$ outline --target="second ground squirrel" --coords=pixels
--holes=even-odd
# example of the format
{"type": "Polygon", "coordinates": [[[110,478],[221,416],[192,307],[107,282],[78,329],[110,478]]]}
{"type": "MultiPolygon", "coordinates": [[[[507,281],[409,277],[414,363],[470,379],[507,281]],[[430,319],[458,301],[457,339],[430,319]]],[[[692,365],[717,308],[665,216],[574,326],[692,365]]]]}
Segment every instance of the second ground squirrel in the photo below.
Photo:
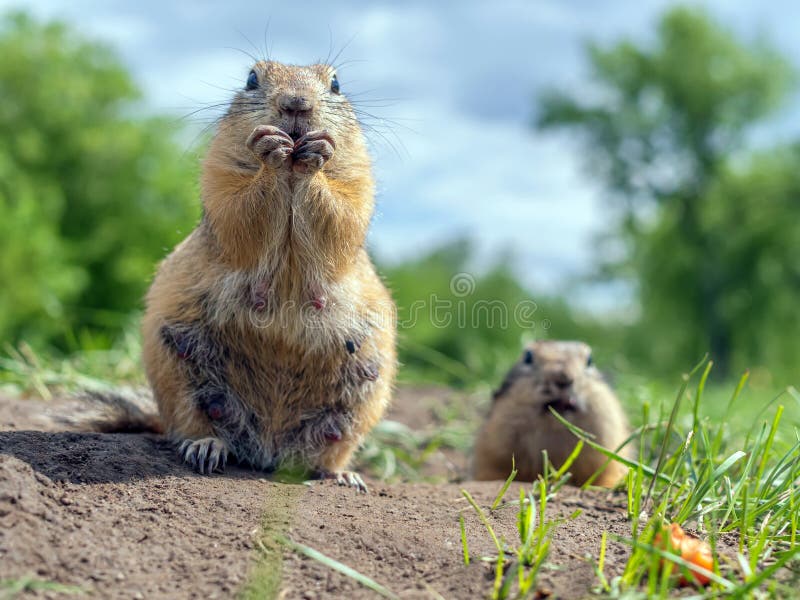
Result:
{"type": "MultiPolygon", "coordinates": [[[[478,433],[474,454],[474,478],[481,480],[506,479],[512,469],[512,456],[518,470],[518,480],[532,481],[544,471],[542,451],[546,450],[550,462],[557,468],[563,464],[575,448],[578,439],[550,413],[551,407],[568,421],[595,436],[594,441],[614,451],[629,437],[629,426],[625,415],[614,393],[593,365],[589,346],[581,342],[537,341],[526,347],[521,358],[510,371],[496,393],[487,419],[478,433]]],[[[585,445],[580,454],[571,467],[572,482],[580,486],[607,463],[607,457],[585,445]]],[[[612,487],[625,476],[626,468],[618,462],[611,460],[594,481],[595,485],[612,487]]],[[[631,457],[632,451],[630,444],[621,451],[623,456],[631,457]]]]}

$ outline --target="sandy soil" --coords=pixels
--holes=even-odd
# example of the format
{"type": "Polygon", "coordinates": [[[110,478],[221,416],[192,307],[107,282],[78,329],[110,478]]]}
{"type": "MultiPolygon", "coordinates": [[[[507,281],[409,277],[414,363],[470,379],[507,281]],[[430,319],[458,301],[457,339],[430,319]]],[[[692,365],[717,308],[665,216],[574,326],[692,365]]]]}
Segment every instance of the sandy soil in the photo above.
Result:
{"type": "MultiPolygon", "coordinates": [[[[346,490],[330,488],[312,488],[299,500],[298,513],[304,517],[295,521],[289,533],[292,539],[325,552],[339,561],[352,566],[405,598],[482,598],[488,595],[494,576],[493,566],[475,559],[496,553],[491,538],[460,492],[464,487],[484,509],[491,504],[498,491],[498,484],[491,482],[468,482],[464,484],[374,486],[370,496],[355,496],[346,490]],[[465,516],[468,543],[472,560],[469,566],[463,565],[458,514],[465,516]]],[[[584,557],[588,553],[597,556],[602,529],[625,535],[628,527],[619,499],[605,494],[585,494],[569,491],[549,507],[548,515],[565,517],[580,507],[584,511],[581,516],[560,526],[551,549],[551,562],[538,582],[540,591],[555,597],[574,598],[585,596],[597,582],[591,565],[584,557]]],[[[286,598],[372,598],[376,595],[315,561],[294,555],[285,560],[286,598]]],[[[489,517],[497,535],[513,541],[519,539],[515,529],[516,510],[504,509],[489,517]]],[[[625,548],[609,547],[609,573],[616,575],[624,562],[625,548]]],[[[510,497],[518,497],[518,488],[511,488],[510,497]]]]}
{"type": "MultiPolygon", "coordinates": [[[[329,483],[285,484],[266,480],[262,474],[230,467],[223,476],[197,476],[177,462],[174,450],[160,437],[148,435],[76,433],[57,430],[44,415],[47,410],[61,411],[66,405],[0,398],[0,580],[27,576],[82,587],[86,596],[100,598],[229,598],[244,590],[252,574],[282,568],[281,598],[373,598],[376,594],[319,563],[290,551],[275,551],[272,541],[277,534],[316,549],[366,574],[404,598],[481,598],[491,589],[491,568],[477,559],[463,565],[458,516],[464,515],[472,558],[491,553],[492,541],[459,491],[466,487],[483,506],[489,505],[500,487],[497,483],[398,484],[388,485],[368,479],[372,492],[367,496],[329,483]]],[[[623,497],[607,493],[581,493],[572,489],[561,492],[548,508],[552,515],[567,515],[581,507],[583,515],[560,526],[539,585],[542,593],[565,598],[584,597],[597,582],[587,555],[597,556],[601,531],[627,534],[623,497]]],[[[438,396],[436,390],[403,390],[401,409],[392,414],[414,428],[428,424],[427,403],[438,396]]],[[[507,508],[490,517],[499,534],[514,540],[516,511],[507,508]]],[[[607,559],[607,575],[614,575],[623,565],[626,549],[612,544],[607,559]]],[[[467,458],[438,456],[449,469],[463,472],[467,458]]],[[[27,591],[23,597],[58,597],[57,592],[27,591]]]]}

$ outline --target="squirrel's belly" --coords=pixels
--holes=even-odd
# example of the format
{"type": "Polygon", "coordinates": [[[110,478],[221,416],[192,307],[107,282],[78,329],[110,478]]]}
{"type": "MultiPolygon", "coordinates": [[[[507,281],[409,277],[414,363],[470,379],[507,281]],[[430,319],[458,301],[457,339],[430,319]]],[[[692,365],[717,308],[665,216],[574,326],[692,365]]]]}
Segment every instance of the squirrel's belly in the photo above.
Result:
{"type": "Polygon", "coordinates": [[[222,278],[214,288],[208,303],[209,309],[207,315],[210,323],[223,330],[233,326],[257,336],[278,338],[292,345],[319,352],[328,352],[331,347],[344,347],[351,340],[356,341],[368,338],[372,330],[393,326],[394,306],[390,301],[386,306],[371,306],[364,299],[364,281],[354,275],[334,283],[320,284],[313,281],[295,282],[291,286],[284,280],[265,275],[259,276],[252,273],[232,272],[222,278]]]}

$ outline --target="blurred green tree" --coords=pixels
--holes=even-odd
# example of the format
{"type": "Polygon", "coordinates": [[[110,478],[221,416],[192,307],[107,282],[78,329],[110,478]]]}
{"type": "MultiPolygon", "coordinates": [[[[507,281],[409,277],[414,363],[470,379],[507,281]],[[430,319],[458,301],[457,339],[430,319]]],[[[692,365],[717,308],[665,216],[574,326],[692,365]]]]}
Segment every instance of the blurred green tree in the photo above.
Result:
{"type": "Polygon", "coordinates": [[[603,178],[611,199],[610,207],[620,226],[606,240],[607,262],[600,267],[606,277],[623,277],[634,284],[641,309],[640,333],[631,352],[648,357],[652,364],[682,369],[690,359],[710,350],[719,375],[774,357],[776,368],[792,366],[800,356],[795,343],[790,353],[775,357],[771,349],[797,337],[800,327],[795,305],[800,289],[800,267],[795,258],[800,250],[798,152],[780,150],[750,161],[745,150],[754,128],[777,109],[795,84],[792,67],[767,44],[743,42],[700,11],[679,7],[664,14],[652,43],[635,44],[626,40],[607,47],[589,44],[588,55],[593,80],[580,90],[569,93],[551,90],[542,96],[537,119],[540,128],[570,128],[584,134],[591,168],[603,178]]]}
{"type": "Polygon", "coordinates": [[[21,13],[13,13],[0,20],[0,184],[0,277],[4,281],[0,295],[0,341],[13,343],[21,339],[37,344],[50,342],[69,347],[69,340],[91,331],[116,332],[132,309],[138,308],[156,262],[191,229],[199,214],[192,157],[184,153],[176,142],[177,127],[173,121],[141,116],[140,93],[116,55],[103,45],[87,41],[59,23],[40,24],[21,13]]]}
{"type": "Polygon", "coordinates": [[[398,308],[399,354],[404,380],[433,381],[460,386],[472,386],[483,383],[497,384],[520,355],[523,342],[536,338],[584,339],[592,343],[606,366],[611,366],[610,356],[619,350],[618,335],[601,322],[578,314],[563,300],[533,293],[526,289],[509,266],[512,262],[509,257],[501,257],[486,269],[474,269],[473,253],[469,241],[462,239],[448,243],[421,257],[396,265],[380,265],[398,308]]]}

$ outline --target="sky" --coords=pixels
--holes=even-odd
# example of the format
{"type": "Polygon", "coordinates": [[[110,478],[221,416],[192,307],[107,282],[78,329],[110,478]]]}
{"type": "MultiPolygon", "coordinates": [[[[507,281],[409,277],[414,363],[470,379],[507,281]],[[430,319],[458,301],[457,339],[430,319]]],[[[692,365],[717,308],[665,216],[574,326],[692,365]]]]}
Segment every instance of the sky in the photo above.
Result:
{"type": "MultiPolygon", "coordinates": [[[[675,2],[664,0],[575,0],[392,2],[323,1],[259,2],[234,0],[226,2],[98,1],[0,0],[0,8],[23,7],[42,18],[60,18],[86,35],[113,45],[144,91],[148,109],[180,118],[206,105],[226,102],[232,89],[243,86],[254,56],[263,57],[265,45],[272,59],[304,65],[337,53],[342,90],[377,118],[368,121],[378,132],[368,134],[378,183],[377,207],[369,242],[381,260],[398,261],[413,257],[456,238],[469,237],[475,241],[477,267],[501,253],[511,253],[517,273],[533,288],[551,294],[591,269],[594,260],[593,239],[612,225],[601,186],[583,163],[584,147],[565,133],[539,133],[531,127],[537,94],[555,86],[578,94],[588,86],[583,50],[586,40],[610,42],[625,36],[647,41],[660,14],[675,2]]],[[[731,29],[751,39],[761,34],[800,66],[799,3],[786,0],[713,0],[687,3],[704,7],[731,29]]],[[[783,136],[800,135],[800,111],[789,107],[762,134],[767,142],[783,136]]],[[[190,127],[202,127],[213,114],[205,110],[189,119],[190,127]]],[[[604,302],[599,294],[586,302],[604,302]]]]}

